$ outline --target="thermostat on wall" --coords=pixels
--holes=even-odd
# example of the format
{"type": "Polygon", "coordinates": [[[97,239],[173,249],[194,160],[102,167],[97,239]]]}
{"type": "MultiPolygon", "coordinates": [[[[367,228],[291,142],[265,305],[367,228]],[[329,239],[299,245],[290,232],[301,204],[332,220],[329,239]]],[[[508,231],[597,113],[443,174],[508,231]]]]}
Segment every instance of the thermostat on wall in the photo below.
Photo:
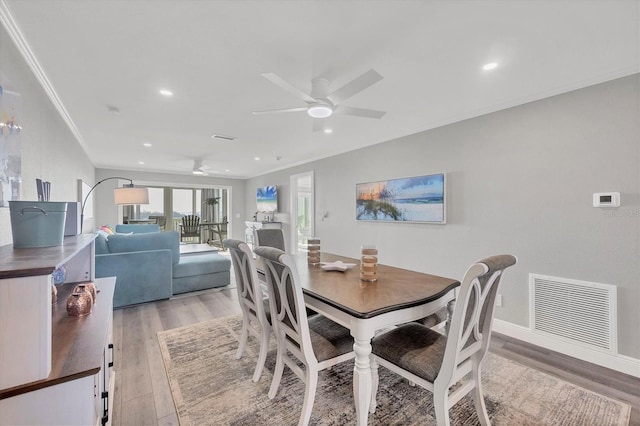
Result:
{"type": "Polygon", "coordinates": [[[620,207],[620,192],[606,192],[604,193],[593,193],[593,207],[620,207]]]}

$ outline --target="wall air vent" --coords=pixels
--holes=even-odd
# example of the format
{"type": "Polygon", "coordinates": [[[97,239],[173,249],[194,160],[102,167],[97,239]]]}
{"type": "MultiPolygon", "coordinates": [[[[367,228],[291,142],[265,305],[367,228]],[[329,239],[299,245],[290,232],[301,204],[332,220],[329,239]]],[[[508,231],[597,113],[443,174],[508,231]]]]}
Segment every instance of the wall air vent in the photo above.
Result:
{"type": "Polygon", "coordinates": [[[617,354],[617,288],[613,285],[596,283],[534,274],[530,274],[529,282],[530,298],[530,324],[533,332],[609,353],[617,354]]]}
{"type": "Polygon", "coordinates": [[[228,141],[232,141],[236,139],[237,139],[237,137],[219,134],[213,134],[211,137],[211,138],[228,141]]]}

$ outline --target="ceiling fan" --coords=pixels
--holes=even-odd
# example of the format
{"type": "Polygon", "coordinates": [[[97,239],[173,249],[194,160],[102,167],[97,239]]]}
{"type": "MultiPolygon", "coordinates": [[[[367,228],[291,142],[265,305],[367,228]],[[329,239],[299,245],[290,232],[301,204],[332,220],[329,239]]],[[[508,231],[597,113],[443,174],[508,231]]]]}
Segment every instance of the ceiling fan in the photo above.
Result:
{"type": "Polygon", "coordinates": [[[200,157],[200,159],[194,159],[194,163],[193,167],[192,172],[195,175],[203,175],[205,176],[209,174],[206,171],[211,167],[204,165],[203,166],[203,161],[200,157]]]}
{"type": "MultiPolygon", "coordinates": [[[[253,111],[254,115],[262,114],[305,111],[310,117],[320,119],[327,118],[334,114],[348,115],[378,119],[384,116],[385,112],[369,109],[346,106],[341,103],[384,78],[375,70],[371,69],[338,89],[330,92],[329,81],[324,78],[317,78],[311,81],[312,88],[310,94],[303,92],[274,73],[263,73],[262,76],[283,89],[300,98],[307,103],[307,107],[299,107],[261,111],[253,111]]],[[[314,122],[314,130],[318,130],[322,127],[317,127],[314,122]]]]}

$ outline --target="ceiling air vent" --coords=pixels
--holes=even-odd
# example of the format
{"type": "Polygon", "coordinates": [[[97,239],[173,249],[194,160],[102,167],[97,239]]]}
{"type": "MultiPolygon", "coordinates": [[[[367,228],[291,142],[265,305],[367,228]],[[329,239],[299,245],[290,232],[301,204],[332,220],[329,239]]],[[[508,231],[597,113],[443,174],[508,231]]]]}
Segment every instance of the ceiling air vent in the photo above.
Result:
{"type": "Polygon", "coordinates": [[[220,134],[213,134],[211,137],[215,139],[223,140],[228,141],[232,141],[236,139],[237,139],[237,137],[224,135],[220,134]]]}

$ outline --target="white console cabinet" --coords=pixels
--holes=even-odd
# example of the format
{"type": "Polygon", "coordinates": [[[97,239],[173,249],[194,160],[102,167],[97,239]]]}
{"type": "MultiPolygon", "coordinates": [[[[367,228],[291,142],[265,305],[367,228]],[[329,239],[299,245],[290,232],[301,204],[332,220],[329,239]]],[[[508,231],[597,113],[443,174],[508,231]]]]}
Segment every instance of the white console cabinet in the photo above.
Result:
{"type": "Polygon", "coordinates": [[[95,235],[83,234],[65,238],[62,246],[27,249],[14,249],[12,245],[0,246],[0,361],[0,425],[97,425],[109,423],[109,408],[114,386],[112,330],[114,278],[95,279],[94,269],[95,247],[95,235]],[[99,292],[91,313],[83,317],[69,317],[66,311],[66,301],[76,284],[82,281],[93,281],[99,292]],[[53,305],[51,291],[53,271],[63,265],[68,266],[67,283],[58,286],[58,302],[53,305]]]}

